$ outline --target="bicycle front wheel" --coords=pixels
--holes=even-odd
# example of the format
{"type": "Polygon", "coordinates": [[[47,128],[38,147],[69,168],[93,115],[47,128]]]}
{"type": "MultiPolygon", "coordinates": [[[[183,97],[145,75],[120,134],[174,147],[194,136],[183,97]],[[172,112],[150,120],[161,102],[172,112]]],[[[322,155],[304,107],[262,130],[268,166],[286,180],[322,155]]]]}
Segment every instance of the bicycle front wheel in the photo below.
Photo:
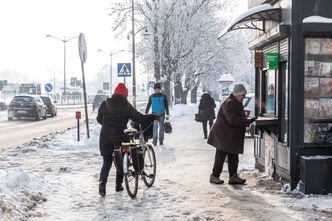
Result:
{"type": "Polygon", "coordinates": [[[148,145],[146,149],[145,147],[143,154],[144,158],[144,163],[143,180],[144,182],[147,187],[152,187],[154,183],[156,175],[156,159],[154,150],[151,145],[148,145]]]}
{"type": "Polygon", "coordinates": [[[138,188],[138,175],[134,169],[133,167],[132,160],[129,154],[127,153],[125,153],[123,161],[124,176],[125,184],[126,189],[128,194],[131,198],[135,198],[137,194],[138,188]]]}

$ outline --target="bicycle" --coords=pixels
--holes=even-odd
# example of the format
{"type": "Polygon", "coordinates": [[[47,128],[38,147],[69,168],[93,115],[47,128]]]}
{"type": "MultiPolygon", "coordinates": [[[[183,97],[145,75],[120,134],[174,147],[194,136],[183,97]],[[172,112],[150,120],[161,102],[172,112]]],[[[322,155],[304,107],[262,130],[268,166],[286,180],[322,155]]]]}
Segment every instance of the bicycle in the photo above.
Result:
{"type": "Polygon", "coordinates": [[[139,132],[134,128],[130,128],[123,131],[129,139],[128,143],[123,141],[120,150],[123,162],[122,163],[122,167],[124,175],[125,187],[129,196],[132,198],[136,197],[138,190],[138,181],[139,177],[143,179],[144,183],[147,187],[152,187],[154,183],[156,175],[156,159],[154,150],[152,146],[147,143],[147,139],[144,135],[144,129],[139,132]],[[138,135],[138,143],[135,139],[138,135]]]}

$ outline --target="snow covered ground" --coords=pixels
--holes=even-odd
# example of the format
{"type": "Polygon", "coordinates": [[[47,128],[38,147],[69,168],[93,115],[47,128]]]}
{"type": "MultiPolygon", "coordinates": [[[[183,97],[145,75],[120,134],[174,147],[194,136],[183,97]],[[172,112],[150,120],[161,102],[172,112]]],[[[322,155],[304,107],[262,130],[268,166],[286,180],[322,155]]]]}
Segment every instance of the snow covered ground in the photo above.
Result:
{"type": "MultiPolygon", "coordinates": [[[[76,129],[49,135],[32,141],[26,144],[2,153],[0,157],[0,220],[31,220],[35,221],[46,220],[134,220],[138,221],[153,220],[299,220],[332,220],[332,196],[304,195],[295,191],[289,191],[287,187],[273,181],[267,176],[254,170],[253,139],[246,139],[245,154],[240,156],[240,175],[247,179],[247,186],[231,186],[227,184],[216,186],[208,182],[214,159],[214,148],[206,144],[203,135],[201,125],[193,120],[197,107],[193,105],[177,105],[171,109],[171,120],[173,127],[173,133],[166,135],[165,145],[155,147],[157,158],[157,176],[155,184],[152,188],[148,188],[140,181],[139,191],[136,199],[132,199],[127,196],[126,192],[116,193],[114,189],[114,167],[112,168],[107,188],[107,194],[105,198],[101,198],[98,194],[98,180],[102,159],[99,154],[98,143],[100,127],[95,120],[91,119],[91,138],[87,140],[84,133],[82,141],[76,142],[76,129]]],[[[221,177],[227,181],[227,164],[221,177]]]]}

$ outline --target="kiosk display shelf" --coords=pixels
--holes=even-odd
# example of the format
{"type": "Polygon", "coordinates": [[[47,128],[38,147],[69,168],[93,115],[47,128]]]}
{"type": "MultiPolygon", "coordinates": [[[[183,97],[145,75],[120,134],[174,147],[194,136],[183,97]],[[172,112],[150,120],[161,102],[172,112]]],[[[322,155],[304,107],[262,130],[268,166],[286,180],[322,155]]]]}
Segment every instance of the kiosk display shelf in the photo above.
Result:
{"type": "Polygon", "coordinates": [[[306,38],[305,41],[304,83],[304,143],[332,143],[332,38],[306,38]]]}

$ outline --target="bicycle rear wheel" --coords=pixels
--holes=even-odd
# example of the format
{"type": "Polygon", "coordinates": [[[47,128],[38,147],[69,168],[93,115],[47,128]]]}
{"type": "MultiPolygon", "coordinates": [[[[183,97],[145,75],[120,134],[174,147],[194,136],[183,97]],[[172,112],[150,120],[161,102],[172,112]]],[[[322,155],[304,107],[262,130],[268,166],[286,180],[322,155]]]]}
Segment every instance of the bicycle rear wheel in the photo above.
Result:
{"type": "Polygon", "coordinates": [[[124,154],[123,164],[124,176],[125,182],[125,186],[128,194],[131,198],[135,198],[137,194],[138,188],[138,173],[134,170],[131,157],[129,157],[131,156],[127,153],[124,154]]]}
{"type": "Polygon", "coordinates": [[[143,180],[144,182],[147,187],[152,187],[154,183],[156,175],[156,159],[154,150],[151,145],[148,145],[144,150],[143,157],[144,155],[144,163],[143,180]]]}

